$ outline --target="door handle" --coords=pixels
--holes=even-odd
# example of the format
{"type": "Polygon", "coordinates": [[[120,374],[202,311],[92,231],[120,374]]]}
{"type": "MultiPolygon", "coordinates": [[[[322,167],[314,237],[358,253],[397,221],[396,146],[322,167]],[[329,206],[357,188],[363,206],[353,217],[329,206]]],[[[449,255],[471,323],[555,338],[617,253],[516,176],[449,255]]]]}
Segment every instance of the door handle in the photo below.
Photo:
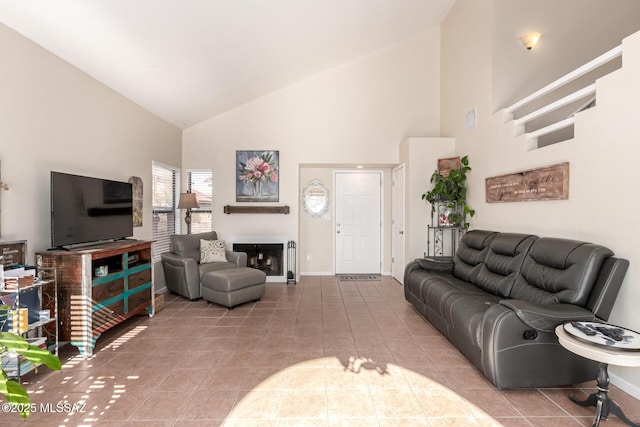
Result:
{"type": "Polygon", "coordinates": [[[400,235],[403,235],[404,233],[403,229],[402,231],[401,229],[399,232],[400,235]]]}

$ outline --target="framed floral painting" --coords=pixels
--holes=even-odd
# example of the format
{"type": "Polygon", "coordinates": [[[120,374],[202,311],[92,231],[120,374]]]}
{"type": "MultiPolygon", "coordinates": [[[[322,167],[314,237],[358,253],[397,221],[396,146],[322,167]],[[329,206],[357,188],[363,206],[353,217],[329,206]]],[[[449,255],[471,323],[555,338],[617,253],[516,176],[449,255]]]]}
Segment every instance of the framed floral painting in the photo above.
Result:
{"type": "Polygon", "coordinates": [[[237,167],[236,176],[236,202],[279,202],[279,151],[236,151],[236,163],[237,167]]]}

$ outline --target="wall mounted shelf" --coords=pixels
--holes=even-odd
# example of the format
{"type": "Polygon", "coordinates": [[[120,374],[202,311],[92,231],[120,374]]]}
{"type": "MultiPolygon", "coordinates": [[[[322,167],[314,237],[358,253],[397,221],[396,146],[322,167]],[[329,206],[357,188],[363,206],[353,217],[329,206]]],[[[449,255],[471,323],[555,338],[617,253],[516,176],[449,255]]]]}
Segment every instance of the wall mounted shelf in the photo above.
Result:
{"type": "Polygon", "coordinates": [[[290,210],[289,206],[237,206],[226,205],[224,208],[224,214],[232,214],[236,213],[245,214],[289,214],[290,210]]]}

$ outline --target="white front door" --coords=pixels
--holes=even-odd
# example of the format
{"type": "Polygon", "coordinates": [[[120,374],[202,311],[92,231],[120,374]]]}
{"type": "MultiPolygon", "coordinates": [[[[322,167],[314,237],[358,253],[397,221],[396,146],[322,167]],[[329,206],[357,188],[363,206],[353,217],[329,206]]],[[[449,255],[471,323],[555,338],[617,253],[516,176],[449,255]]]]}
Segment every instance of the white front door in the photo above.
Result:
{"type": "Polygon", "coordinates": [[[336,172],[335,177],[335,192],[336,196],[335,211],[335,266],[336,274],[379,274],[381,270],[381,189],[382,177],[380,172],[336,172]]]}
{"type": "Polygon", "coordinates": [[[403,284],[404,268],[405,264],[404,255],[405,240],[404,233],[404,227],[405,205],[404,196],[405,188],[404,184],[405,176],[405,170],[403,165],[393,170],[392,200],[392,276],[399,282],[403,284]]]}

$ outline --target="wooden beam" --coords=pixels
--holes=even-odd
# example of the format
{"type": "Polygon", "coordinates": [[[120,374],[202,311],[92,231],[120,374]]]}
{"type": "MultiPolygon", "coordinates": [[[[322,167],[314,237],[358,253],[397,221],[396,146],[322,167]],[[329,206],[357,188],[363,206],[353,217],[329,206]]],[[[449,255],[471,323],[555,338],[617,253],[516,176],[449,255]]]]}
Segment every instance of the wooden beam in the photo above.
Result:
{"type": "Polygon", "coordinates": [[[226,205],[224,208],[224,213],[227,214],[236,214],[234,213],[245,214],[289,214],[290,210],[289,206],[237,206],[226,205]]]}

